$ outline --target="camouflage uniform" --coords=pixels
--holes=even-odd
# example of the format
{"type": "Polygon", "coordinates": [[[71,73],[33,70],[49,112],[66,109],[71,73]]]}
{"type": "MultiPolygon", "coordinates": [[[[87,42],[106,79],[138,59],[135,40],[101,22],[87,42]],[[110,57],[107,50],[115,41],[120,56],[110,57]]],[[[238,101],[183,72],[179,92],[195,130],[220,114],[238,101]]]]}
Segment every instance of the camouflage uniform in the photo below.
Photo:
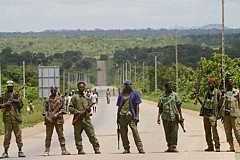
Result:
{"type": "Polygon", "coordinates": [[[69,155],[70,153],[66,150],[65,145],[65,139],[63,131],[63,127],[64,121],[63,114],[65,110],[64,109],[64,99],[59,96],[51,96],[45,100],[43,105],[45,113],[45,119],[44,123],[46,126],[46,131],[45,148],[46,146],[44,155],[46,156],[50,155],[49,154],[51,143],[52,136],[54,128],[55,127],[57,133],[61,148],[62,152],[62,155],[69,155]],[[53,115],[51,120],[48,119],[48,117],[51,117],[51,113],[53,115]]]}
{"type": "MultiPolygon", "coordinates": [[[[90,116],[88,113],[82,120],[78,120],[76,124],[74,126],[74,132],[75,144],[79,154],[86,154],[83,152],[82,137],[81,135],[84,129],[89,139],[90,143],[91,143],[96,154],[98,154],[100,153],[99,148],[100,146],[95,134],[94,128],[91,122],[90,116]]],[[[74,114],[73,119],[74,120],[79,116],[77,115],[84,113],[86,108],[87,107],[91,104],[90,99],[89,100],[86,96],[82,96],[78,94],[75,94],[71,99],[70,106],[69,104],[69,109],[70,113],[74,114]]]]}
{"type": "Polygon", "coordinates": [[[204,101],[202,106],[203,108],[203,120],[204,124],[205,136],[208,147],[205,151],[214,151],[213,142],[214,140],[215,144],[216,151],[220,151],[220,146],[219,137],[217,129],[217,119],[219,107],[219,102],[218,104],[220,93],[218,89],[214,89],[211,93],[209,89],[205,94],[205,96],[204,101]]]}
{"type": "Polygon", "coordinates": [[[232,90],[228,91],[227,92],[225,96],[223,97],[225,100],[223,121],[224,121],[225,134],[226,134],[227,141],[230,145],[230,150],[228,151],[234,151],[232,131],[233,130],[237,141],[239,144],[240,146],[240,109],[239,105],[240,97],[239,90],[234,88],[232,90]]]}
{"type": "Polygon", "coordinates": [[[168,96],[164,93],[160,98],[158,104],[159,110],[161,110],[161,115],[163,123],[163,127],[164,127],[167,144],[169,150],[173,150],[176,149],[178,137],[178,131],[179,127],[178,125],[179,117],[179,113],[177,107],[179,105],[182,103],[177,93],[173,92],[168,96]]]}
{"type": "MultiPolygon", "coordinates": [[[[2,96],[0,99],[0,104],[1,102],[0,108],[2,109],[3,115],[3,121],[5,130],[4,137],[4,141],[3,145],[5,149],[5,153],[4,151],[3,156],[4,158],[8,158],[8,151],[10,144],[12,132],[13,131],[16,138],[16,142],[19,149],[19,157],[25,157],[25,156],[22,151],[21,152],[23,146],[22,137],[22,125],[21,110],[23,107],[23,103],[21,99],[18,96],[18,94],[16,98],[15,92],[13,92],[7,91],[6,93],[2,94],[2,96]]],[[[7,86],[12,86],[13,88],[13,81],[8,81],[7,84],[7,86]]]]}

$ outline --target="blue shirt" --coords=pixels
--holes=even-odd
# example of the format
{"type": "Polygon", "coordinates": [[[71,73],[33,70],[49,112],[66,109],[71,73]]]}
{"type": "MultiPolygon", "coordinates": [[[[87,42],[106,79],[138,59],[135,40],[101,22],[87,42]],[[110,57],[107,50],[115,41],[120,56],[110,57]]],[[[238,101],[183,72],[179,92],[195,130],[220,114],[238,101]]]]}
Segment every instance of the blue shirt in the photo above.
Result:
{"type": "MultiPolygon", "coordinates": [[[[134,119],[136,118],[136,106],[141,103],[142,103],[141,99],[139,95],[136,91],[132,90],[130,94],[129,103],[130,107],[129,107],[134,119]]],[[[120,112],[123,105],[124,99],[124,94],[125,93],[121,92],[118,97],[117,104],[116,104],[118,107],[118,113],[120,112]]]]}

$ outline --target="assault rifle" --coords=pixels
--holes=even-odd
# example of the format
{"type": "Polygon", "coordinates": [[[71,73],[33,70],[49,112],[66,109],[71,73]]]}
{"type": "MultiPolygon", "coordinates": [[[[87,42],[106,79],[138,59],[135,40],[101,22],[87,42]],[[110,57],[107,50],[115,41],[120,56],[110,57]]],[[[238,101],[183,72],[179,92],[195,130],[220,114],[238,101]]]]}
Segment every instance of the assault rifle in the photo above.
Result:
{"type": "Polygon", "coordinates": [[[46,119],[50,122],[52,123],[54,118],[58,117],[58,115],[63,114],[65,114],[65,111],[64,110],[60,110],[59,104],[57,104],[52,112],[48,112],[47,115],[43,114],[45,117],[46,115],[46,119]]]}
{"type": "Polygon", "coordinates": [[[7,108],[8,107],[12,105],[10,103],[14,102],[18,102],[16,103],[20,102],[19,98],[21,90],[25,88],[25,86],[21,86],[19,90],[17,90],[11,94],[11,96],[6,103],[4,103],[1,109],[2,112],[5,113],[7,108]]]}
{"type": "Polygon", "coordinates": [[[117,132],[118,144],[118,150],[120,147],[119,148],[120,135],[120,124],[118,122],[117,127],[117,132]]]}
{"type": "Polygon", "coordinates": [[[184,127],[184,118],[181,122],[179,119],[179,123],[183,131],[183,132],[187,132],[186,131],[184,127]]]}
{"type": "Polygon", "coordinates": [[[78,121],[83,119],[88,113],[88,111],[87,110],[91,108],[95,103],[93,103],[89,105],[85,110],[83,114],[79,114],[74,120],[73,118],[72,125],[75,125],[78,121]]]}

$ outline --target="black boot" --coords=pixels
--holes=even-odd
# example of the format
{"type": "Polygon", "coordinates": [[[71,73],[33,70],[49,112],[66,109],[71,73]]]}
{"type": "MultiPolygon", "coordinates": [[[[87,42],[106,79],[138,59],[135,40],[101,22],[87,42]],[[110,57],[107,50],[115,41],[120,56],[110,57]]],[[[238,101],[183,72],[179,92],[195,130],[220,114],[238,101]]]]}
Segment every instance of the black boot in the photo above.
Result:
{"type": "Polygon", "coordinates": [[[26,157],[22,151],[19,151],[18,153],[18,157],[26,157]]]}
{"type": "Polygon", "coordinates": [[[2,154],[2,158],[9,158],[9,156],[7,152],[5,152],[2,154]]]}

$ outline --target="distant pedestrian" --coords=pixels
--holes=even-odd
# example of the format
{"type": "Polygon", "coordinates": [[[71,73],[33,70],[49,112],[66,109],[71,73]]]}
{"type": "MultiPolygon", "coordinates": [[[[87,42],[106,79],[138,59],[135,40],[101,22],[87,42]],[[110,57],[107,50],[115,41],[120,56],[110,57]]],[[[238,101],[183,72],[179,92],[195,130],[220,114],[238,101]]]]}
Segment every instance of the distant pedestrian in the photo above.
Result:
{"type": "Polygon", "coordinates": [[[139,122],[139,104],[142,102],[140,97],[136,91],[132,90],[132,81],[127,79],[124,83],[124,91],[119,94],[117,102],[118,109],[117,114],[117,122],[120,126],[120,132],[123,145],[124,149],[123,154],[127,154],[130,153],[130,144],[128,138],[128,126],[131,128],[133,135],[135,143],[140,154],[145,154],[145,152],[143,148],[142,142],[139,135],[137,127],[137,123],[139,122]]]}
{"type": "Polygon", "coordinates": [[[161,123],[160,116],[161,116],[163,123],[164,130],[168,149],[164,152],[178,152],[177,148],[178,132],[179,127],[178,123],[184,121],[181,110],[181,105],[182,103],[177,93],[173,92],[172,87],[173,89],[172,82],[167,82],[165,85],[165,92],[160,97],[158,104],[159,109],[158,113],[157,122],[159,124],[161,123]]]}
{"type": "Polygon", "coordinates": [[[92,95],[90,95],[91,102],[94,103],[93,108],[93,112],[97,113],[96,112],[96,110],[98,101],[98,97],[95,91],[94,90],[92,95]]]}
{"type": "Polygon", "coordinates": [[[34,109],[35,105],[34,107],[33,102],[32,100],[29,100],[27,107],[27,110],[29,114],[30,114],[34,113],[34,109]]]}
{"type": "Polygon", "coordinates": [[[107,104],[110,104],[110,100],[111,94],[109,90],[109,88],[107,88],[106,95],[107,100],[107,104]]]}

